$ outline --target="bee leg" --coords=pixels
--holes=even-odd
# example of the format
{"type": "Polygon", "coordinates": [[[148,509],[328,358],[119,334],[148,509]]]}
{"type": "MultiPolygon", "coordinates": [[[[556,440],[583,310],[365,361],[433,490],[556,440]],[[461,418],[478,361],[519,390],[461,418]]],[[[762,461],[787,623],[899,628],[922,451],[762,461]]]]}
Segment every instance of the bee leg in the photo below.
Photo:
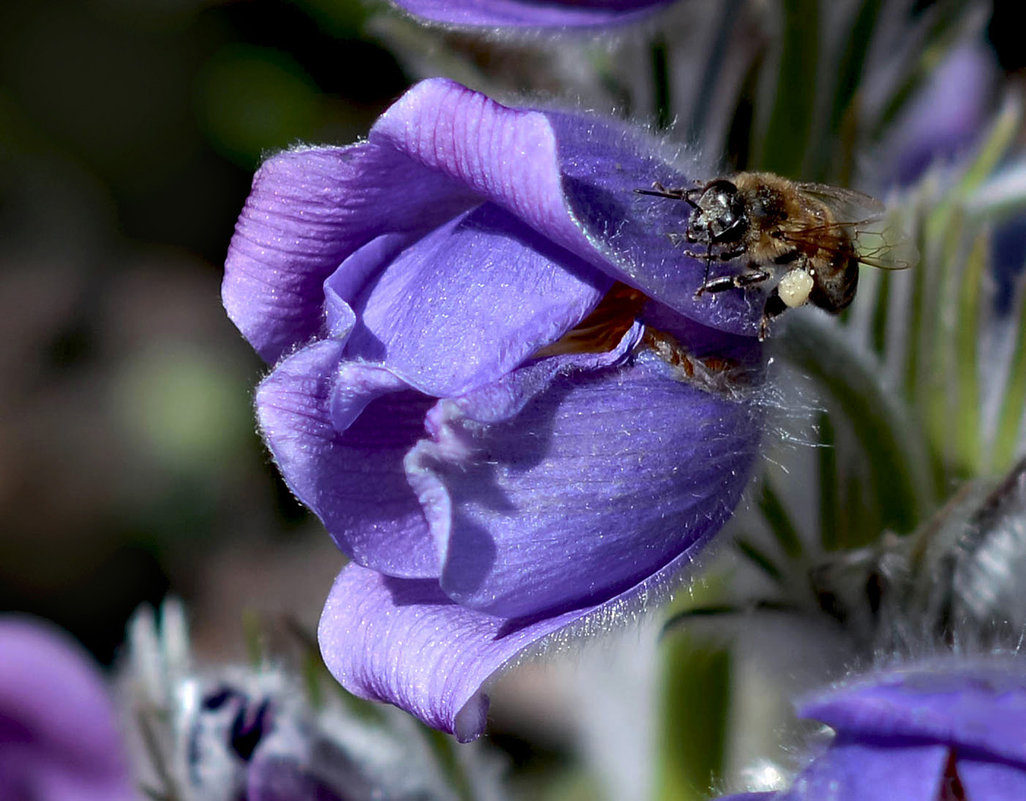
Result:
{"type": "Polygon", "coordinates": [[[770,272],[756,268],[746,272],[732,276],[725,276],[711,280],[706,280],[696,291],[695,296],[697,297],[706,292],[715,293],[726,291],[733,288],[743,288],[757,284],[770,278],[770,272]]]}
{"type": "Polygon", "coordinates": [[[691,201],[691,195],[695,192],[695,188],[667,188],[657,181],[653,185],[652,189],[634,189],[635,193],[640,194],[679,200],[691,201]]]}
{"type": "MultiPolygon", "coordinates": [[[[685,249],[681,251],[682,255],[705,261],[714,261],[723,262],[732,260],[744,254],[744,249],[734,251],[706,252],[697,252],[685,249]]],[[[686,241],[690,242],[695,240],[686,240],[682,235],[676,234],[668,234],[674,244],[686,241]]]]}
{"type": "Polygon", "coordinates": [[[760,342],[765,340],[768,334],[770,322],[789,308],[780,297],[775,288],[767,299],[760,323],[758,338],[760,342]]]}

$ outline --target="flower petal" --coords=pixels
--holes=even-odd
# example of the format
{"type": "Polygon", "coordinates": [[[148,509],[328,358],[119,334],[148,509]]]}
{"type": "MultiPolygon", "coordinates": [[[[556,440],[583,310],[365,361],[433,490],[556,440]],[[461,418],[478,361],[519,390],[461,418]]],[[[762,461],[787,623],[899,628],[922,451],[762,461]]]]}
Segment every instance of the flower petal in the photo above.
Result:
{"type": "Polygon", "coordinates": [[[394,3],[411,14],[426,20],[460,26],[493,26],[535,28],[556,27],[591,27],[627,23],[643,17],[674,0],[598,0],[567,2],[533,2],[529,0],[405,0],[393,0],[394,3]]]}
{"type": "Polygon", "coordinates": [[[888,737],[921,738],[976,750],[1026,764],[1026,671],[1010,670],[1007,662],[939,662],[925,668],[921,665],[880,674],[870,674],[865,679],[808,700],[800,706],[800,714],[823,722],[840,731],[888,737]]]}
{"type": "MultiPolygon", "coordinates": [[[[348,794],[345,798],[337,793],[334,788],[311,773],[305,762],[309,762],[309,756],[302,760],[293,755],[276,753],[263,748],[255,754],[247,771],[247,785],[245,798],[249,801],[300,801],[307,798],[313,801],[343,801],[354,796],[348,794]]],[[[348,761],[345,754],[339,753],[340,762],[345,765],[348,761]]]]}
{"type": "Polygon", "coordinates": [[[760,417],[751,404],[699,389],[676,378],[660,359],[641,355],[633,366],[589,371],[557,357],[528,366],[490,386],[456,400],[443,400],[427,417],[434,440],[420,442],[407,460],[410,482],[422,500],[431,529],[445,560],[440,585],[455,602],[503,617],[518,617],[595,602],[634,585],[686,551],[699,549],[729,517],[747,481],[759,441],[760,417]]]}
{"type": "Polygon", "coordinates": [[[1012,765],[1000,762],[982,761],[961,756],[957,760],[957,770],[967,799],[985,799],[985,801],[1021,801],[1026,798],[1026,766],[1021,764],[1012,765]]]}
{"type": "MultiPolygon", "coordinates": [[[[456,395],[498,379],[544,345],[553,342],[582,319],[596,305],[612,283],[612,279],[538,235],[535,231],[493,204],[485,204],[445,224],[392,258],[376,282],[362,295],[349,301],[359,319],[347,345],[346,357],[379,362],[421,391],[438,397],[456,395]]],[[[338,271],[346,274],[348,261],[338,271]]]]}
{"type": "Polygon", "coordinates": [[[720,330],[750,336],[757,333],[766,297],[755,288],[694,296],[704,280],[708,266],[710,277],[735,273],[737,268],[728,263],[707,264],[683,254],[667,235],[685,233],[691,208],[683,201],[640,195],[634,190],[651,188],[654,181],[675,188],[693,186],[694,174],[686,177],[660,157],[658,144],[636,129],[604,120],[566,113],[546,112],[556,140],[558,169],[562,172],[565,201],[577,226],[611,267],[612,274],[686,317],[720,330]]]}
{"type": "MultiPolygon", "coordinates": [[[[686,203],[638,195],[634,190],[650,187],[655,180],[669,186],[688,186],[692,180],[659,156],[661,145],[636,128],[593,116],[508,108],[445,78],[419,82],[378,120],[371,132],[371,141],[387,141],[409,157],[460,181],[517,216],[540,233],[619,280],[636,287],[684,315],[715,328],[748,335],[756,334],[764,305],[759,292],[726,292],[717,297],[693,297],[705,274],[706,263],[683,255],[667,235],[685,230],[690,210],[686,203]]],[[[730,271],[730,265],[713,265],[713,274],[730,271]]]]}
{"type": "Polygon", "coordinates": [[[271,362],[324,330],[322,283],[344,260],[368,242],[384,234],[425,233],[486,199],[498,204],[545,237],[618,280],[623,280],[681,312],[715,328],[750,335],[757,330],[762,305],[758,293],[740,291],[694,299],[706,266],[673,248],[666,234],[682,231],[687,223],[687,204],[636,195],[635,190],[658,180],[668,185],[687,185],[690,179],[657,156],[658,144],[636,129],[591,117],[508,108],[446,79],[431,79],[414,86],[377,121],[365,143],[345,148],[305,148],[286,152],[269,159],[258,172],[229,249],[222,295],[229,316],[263,357],[271,362]]]}
{"type": "Polygon", "coordinates": [[[298,149],[281,153],[265,162],[255,176],[252,190],[240,215],[226,260],[222,297],[228,315],[265,361],[274,362],[290,349],[322,331],[323,282],[354,250],[383,233],[430,229],[478,202],[470,191],[439,172],[425,168],[389,147],[370,142],[343,148],[326,147],[298,149]]]}
{"type": "Polygon", "coordinates": [[[686,552],[654,575],[613,599],[556,616],[517,621],[498,618],[457,605],[447,598],[435,581],[391,578],[352,564],[342,570],[331,591],[322,614],[318,634],[322,654],[330,671],[345,688],[359,697],[391,703],[417,716],[428,725],[453,734],[463,743],[480,736],[486,724],[488,697],[481,689],[497,673],[531,650],[628,620],[648,602],[662,598],[686,569],[693,567],[694,555],[686,552]]]}
{"type": "Polygon", "coordinates": [[[303,349],[281,363],[258,388],[256,402],[260,427],[286,482],[299,499],[316,513],[341,549],[357,562],[396,576],[436,576],[439,569],[435,547],[416,497],[407,483],[401,460],[423,434],[423,419],[434,400],[408,389],[398,378],[377,366],[341,362],[343,343],[328,339],[303,349]]]}
{"type": "Polygon", "coordinates": [[[62,631],[34,620],[7,615],[0,620],[0,798],[43,798],[53,801],[128,801],[134,799],[114,710],[101,676],[83,649],[62,631]]]}
{"type": "Polygon", "coordinates": [[[736,794],[728,796],[718,797],[715,801],[772,801],[776,801],[777,797],[777,793],[773,791],[767,792],[760,792],[736,794]]]}
{"type": "Polygon", "coordinates": [[[813,762],[806,771],[797,778],[789,791],[780,793],[778,801],[867,801],[871,799],[900,799],[904,801],[938,801],[941,780],[948,755],[947,746],[892,742],[881,744],[864,741],[846,741],[839,737],[827,752],[813,762]]]}

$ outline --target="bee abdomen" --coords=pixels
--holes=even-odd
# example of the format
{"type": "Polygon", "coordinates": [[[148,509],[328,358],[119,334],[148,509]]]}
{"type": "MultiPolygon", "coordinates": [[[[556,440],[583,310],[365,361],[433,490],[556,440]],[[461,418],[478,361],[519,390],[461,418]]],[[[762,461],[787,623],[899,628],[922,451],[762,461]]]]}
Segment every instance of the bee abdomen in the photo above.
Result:
{"type": "Polygon", "coordinates": [[[814,286],[810,296],[810,301],[815,305],[831,313],[838,313],[849,306],[852,302],[857,290],[859,270],[859,260],[853,255],[846,259],[844,267],[839,269],[833,268],[817,270],[814,286]]]}

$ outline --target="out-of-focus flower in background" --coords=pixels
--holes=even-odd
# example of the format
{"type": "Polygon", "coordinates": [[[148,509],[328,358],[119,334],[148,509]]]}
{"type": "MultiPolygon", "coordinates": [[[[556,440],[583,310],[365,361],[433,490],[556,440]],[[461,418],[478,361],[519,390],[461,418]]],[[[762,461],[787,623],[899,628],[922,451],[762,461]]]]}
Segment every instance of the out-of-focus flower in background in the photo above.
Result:
{"type": "Polygon", "coordinates": [[[666,235],[686,224],[688,209],[634,192],[656,180],[675,187],[688,183],[640,132],[585,116],[507,108],[447,80],[418,84],[380,118],[363,145],[295,149],[268,160],[257,175],[228,255],[223,295],[229,315],[274,369],[256,394],[261,430],[288,485],[314,511],[353,563],[342,571],[321,620],[320,642],[328,666],[345,687],[360,696],[390,701],[466,741],[481,734],[487,705],[481,686],[502,666],[550,634],[588,629],[625,615],[683,570],[730,516],[752,468],[762,423],[756,388],[762,375],[756,332],[762,309],[758,296],[694,297],[706,266],[675,249],[666,235]]]}
{"type": "Polygon", "coordinates": [[[1026,797],[1026,668],[1018,655],[965,658],[949,658],[872,673],[805,700],[799,706],[800,716],[823,722],[836,733],[829,745],[806,766],[787,790],[731,796],[721,801],[765,800],[780,801],[867,801],[871,799],[900,799],[907,801],[1012,801],[1026,797]]]}
{"type": "MultiPolygon", "coordinates": [[[[257,658],[253,664],[194,665],[188,632],[181,604],[169,599],[157,614],[148,606],[141,607],[131,619],[121,681],[136,730],[134,755],[143,785],[150,796],[191,801],[339,801],[457,801],[450,776],[430,748],[421,727],[395,709],[355,710],[347,707],[332,689],[337,689],[323,668],[306,672],[301,681],[291,657],[297,656],[294,648],[257,658]]],[[[492,771],[472,758],[462,764],[461,779],[486,800],[499,798],[492,771]]]]}
{"type": "Polygon", "coordinates": [[[0,796],[7,801],[135,801],[138,797],[132,788],[116,713],[100,672],[88,653],[62,630],[34,618],[6,615],[0,617],[0,796]]]}
{"type": "Polygon", "coordinates": [[[538,2],[532,0],[394,0],[394,4],[421,20],[463,27],[544,28],[560,29],[565,33],[567,28],[615,25],[638,21],[675,0],[558,0],[554,2],[538,2]]]}
{"type": "Polygon", "coordinates": [[[902,186],[913,184],[929,168],[949,164],[960,157],[965,157],[980,140],[993,113],[998,85],[996,60],[991,50],[977,37],[968,38],[950,51],[883,138],[877,163],[866,164],[867,169],[880,185],[896,184],[902,186]]]}

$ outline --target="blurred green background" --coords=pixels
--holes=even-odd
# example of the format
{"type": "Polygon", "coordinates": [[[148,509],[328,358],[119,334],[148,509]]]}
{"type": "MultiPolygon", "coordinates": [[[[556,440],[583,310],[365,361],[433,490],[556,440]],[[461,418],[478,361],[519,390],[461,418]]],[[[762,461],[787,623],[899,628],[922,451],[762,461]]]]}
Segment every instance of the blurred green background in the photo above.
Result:
{"type": "Polygon", "coordinates": [[[353,0],[217,2],[190,0],[7,0],[0,4],[0,449],[0,609],[26,611],[49,618],[73,632],[105,663],[114,657],[128,615],[142,600],[157,601],[172,587],[190,604],[199,649],[214,657],[239,653],[242,608],[295,614],[312,626],[341,557],[281,484],[254,432],[250,396],[264,368],[222,312],[219,293],[223,257],[260,156],[299,141],[348,143],[358,138],[409,82],[390,53],[360,37],[366,8],[353,0]]]}

